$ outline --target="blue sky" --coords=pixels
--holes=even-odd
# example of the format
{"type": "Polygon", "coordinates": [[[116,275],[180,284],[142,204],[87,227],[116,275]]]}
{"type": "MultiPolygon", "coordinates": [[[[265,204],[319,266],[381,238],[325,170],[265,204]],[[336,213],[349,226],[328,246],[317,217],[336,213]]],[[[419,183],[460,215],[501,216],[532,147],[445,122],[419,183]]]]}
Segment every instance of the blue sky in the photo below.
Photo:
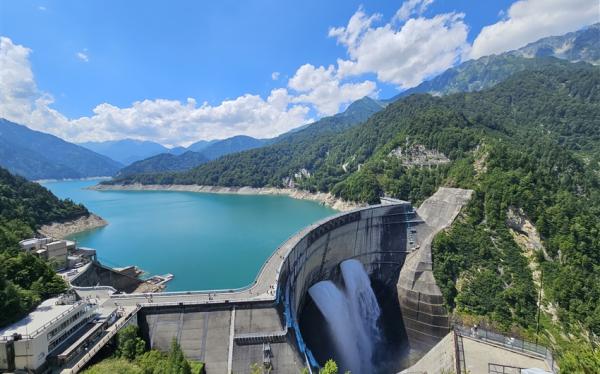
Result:
{"type": "Polygon", "coordinates": [[[159,141],[164,144],[187,144],[202,138],[217,138],[243,133],[255,136],[272,136],[319,117],[335,113],[363,94],[383,98],[389,97],[466,59],[515,48],[541,37],[574,30],[592,22],[594,0],[524,0],[511,11],[512,1],[444,1],[440,0],[378,1],[99,1],[0,1],[0,36],[4,37],[5,68],[0,115],[75,141],[115,139],[129,137],[159,141]],[[536,24],[535,20],[544,16],[535,12],[548,12],[553,21],[536,24]],[[505,33],[514,45],[503,45],[499,33],[505,33]],[[476,41],[485,26],[491,27],[486,38],[476,41]],[[431,50],[417,51],[418,47],[428,43],[431,50]],[[253,112],[252,118],[246,118],[244,112],[253,112]],[[23,95],[31,95],[27,102],[22,101],[23,95]],[[424,36],[429,42],[418,42],[424,36]]]}

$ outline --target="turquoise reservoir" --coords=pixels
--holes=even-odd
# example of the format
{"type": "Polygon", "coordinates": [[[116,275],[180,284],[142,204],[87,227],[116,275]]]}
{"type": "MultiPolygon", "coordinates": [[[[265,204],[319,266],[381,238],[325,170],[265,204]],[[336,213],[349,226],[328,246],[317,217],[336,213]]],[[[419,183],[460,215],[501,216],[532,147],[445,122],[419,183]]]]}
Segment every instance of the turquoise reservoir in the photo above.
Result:
{"type": "Polygon", "coordinates": [[[317,203],[279,196],[224,195],[186,192],[154,191],[97,191],[84,189],[99,181],[72,181],[48,182],[42,184],[61,198],[69,198],[84,205],[110,223],[106,227],[78,234],[73,237],[81,246],[95,248],[100,261],[110,266],[136,265],[151,274],[173,273],[175,277],[168,285],[168,291],[238,288],[247,285],[253,281],[263,263],[274,250],[291,235],[306,226],[337,211],[317,203]]]}

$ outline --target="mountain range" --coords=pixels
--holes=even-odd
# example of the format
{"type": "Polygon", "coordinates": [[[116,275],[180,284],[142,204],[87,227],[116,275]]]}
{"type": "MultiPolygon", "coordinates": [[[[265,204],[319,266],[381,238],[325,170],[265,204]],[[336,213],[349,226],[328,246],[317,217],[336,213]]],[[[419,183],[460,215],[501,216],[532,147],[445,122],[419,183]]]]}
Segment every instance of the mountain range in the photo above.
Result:
{"type": "MultiPolygon", "coordinates": [[[[600,22],[579,31],[559,36],[544,38],[517,50],[467,61],[413,88],[407,90],[387,100],[380,101],[369,98],[363,98],[353,103],[343,112],[291,131],[272,139],[257,139],[239,136],[219,141],[200,141],[191,145],[188,149],[197,152],[202,152],[210,161],[224,155],[275,144],[284,139],[310,128],[299,137],[302,137],[314,132],[318,128],[323,127],[325,131],[341,131],[349,124],[356,124],[364,121],[390,103],[415,93],[427,93],[438,96],[462,92],[472,92],[492,87],[518,72],[534,68],[541,63],[560,63],[560,61],[542,60],[534,58],[551,56],[572,62],[583,61],[595,64],[600,63],[600,22]],[[348,121],[340,120],[347,117],[348,121]]],[[[162,172],[169,170],[164,168],[169,159],[174,163],[173,171],[181,170],[174,158],[165,156],[153,159],[159,166],[153,171],[162,172]]],[[[145,172],[152,172],[151,162],[145,162],[145,172]]],[[[119,176],[132,174],[129,170],[125,170],[119,176]]],[[[199,161],[197,166],[204,162],[199,161]]]]}
{"type": "Polygon", "coordinates": [[[539,62],[533,57],[554,57],[572,62],[584,61],[593,64],[600,64],[600,22],[581,30],[563,35],[544,38],[529,44],[517,50],[495,55],[485,56],[475,60],[469,60],[455,67],[449,69],[435,77],[403,92],[387,101],[391,102],[416,93],[427,93],[438,96],[461,92],[471,92],[489,88],[506,79],[513,74],[533,67],[539,62]]]}
{"type": "Polygon", "coordinates": [[[136,161],[140,160],[162,153],[168,153],[172,151],[170,149],[156,142],[131,139],[123,139],[112,141],[90,142],[79,143],[79,145],[110,158],[124,165],[128,165],[136,161]]]}
{"type": "MultiPolygon", "coordinates": [[[[367,121],[370,117],[392,103],[415,94],[429,94],[435,96],[443,96],[464,92],[475,92],[491,88],[520,72],[537,70],[553,66],[566,68],[573,62],[584,61],[596,65],[600,51],[600,22],[573,33],[541,39],[517,50],[467,61],[388,100],[361,99],[353,103],[343,112],[331,117],[327,117],[300,129],[265,141],[260,148],[246,152],[233,154],[221,159],[217,159],[189,172],[181,180],[192,181],[201,184],[210,184],[263,186],[267,185],[280,186],[302,186],[306,181],[294,180],[299,171],[305,170],[309,173],[321,173],[319,169],[323,163],[323,153],[334,136],[357,124],[367,121]],[[254,176],[247,175],[243,170],[255,170],[254,176]],[[268,165],[262,164],[266,160],[270,160],[268,165]]],[[[341,162],[344,172],[361,160],[362,151],[341,162]]],[[[327,190],[333,186],[324,178],[319,186],[310,185],[311,189],[327,190]],[[327,188],[321,183],[328,183],[327,188]]],[[[129,178],[123,178],[124,174],[118,175],[124,183],[136,178],[128,173],[129,178]]],[[[582,148],[588,140],[579,138],[578,142],[582,148]]],[[[334,173],[328,177],[338,181],[339,177],[334,173]]],[[[145,180],[149,176],[145,176],[137,180],[145,180]]],[[[177,180],[178,176],[174,176],[169,180],[177,180]]],[[[169,171],[180,170],[174,168],[169,171]]]]}
{"type": "Polygon", "coordinates": [[[270,139],[257,139],[247,136],[236,136],[222,140],[202,141],[190,145],[188,149],[193,150],[177,156],[167,153],[156,155],[143,160],[137,161],[122,169],[117,176],[119,178],[140,173],[145,174],[187,170],[226,155],[254,149],[311,134],[313,136],[326,132],[339,132],[351,126],[363,122],[386,105],[368,97],[366,97],[354,102],[343,112],[330,117],[326,117],[316,122],[312,123],[270,139]]]}
{"type": "Polygon", "coordinates": [[[65,141],[55,136],[41,132],[32,130],[27,127],[9,121],[5,119],[0,119],[0,165],[6,168],[13,173],[20,175],[32,180],[43,179],[83,178],[98,176],[113,176],[122,167],[120,163],[83,147],[65,141]]]}
{"type": "MultiPolygon", "coordinates": [[[[13,172],[31,179],[57,178],[75,178],[106,175],[113,176],[125,165],[118,177],[130,176],[136,173],[179,171],[192,168],[227,155],[264,147],[283,154],[291,155],[296,145],[306,143],[320,137],[343,131],[366,120],[389,104],[415,93],[427,93],[438,96],[462,92],[471,92],[490,88],[518,72],[533,69],[543,64],[560,64],[561,60],[537,57],[553,56],[569,61],[584,61],[595,64],[599,63],[600,49],[600,24],[594,24],[580,31],[542,39],[517,50],[467,61],[388,100],[361,99],[349,105],[344,112],[303,126],[271,139],[257,139],[242,135],[220,140],[199,141],[187,147],[168,148],[155,142],[129,139],[100,142],[89,142],[78,144],[94,152],[86,152],[82,148],[53,136],[30,130],[23,126],[4,120],[0,124],[6,133],[0,139],[1,164],[13,172]],[[278,149],[287,146],[291,147],[286,153],[278,149]],[[53,153],[45,152],[49,145],[57,143],[51,147],[53,153]],[[33,142],[32,138],[46,140],[33,142]]],[[[235,162],[235,157],[227,161],[235,162]]]]}

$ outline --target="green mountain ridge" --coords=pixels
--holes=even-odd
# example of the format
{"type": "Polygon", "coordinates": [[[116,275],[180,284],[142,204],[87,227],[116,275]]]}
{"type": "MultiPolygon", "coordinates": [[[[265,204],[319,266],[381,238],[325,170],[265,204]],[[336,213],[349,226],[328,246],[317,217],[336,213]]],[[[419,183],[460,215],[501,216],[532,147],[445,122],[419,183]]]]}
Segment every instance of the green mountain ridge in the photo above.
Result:
{"type": "Polygon", "coordinates": [[[165,153],[153,156],[143,160],[137,161],[119,171],[117,177],[121,177],[136,174],[153,173],[171,171],[180,171],[187,170],[207,162],[210,160],[202,153],[187,151],[179,155],[176,155],[165,153]]]}
{"type": "Polygon", "coordinates": [[[301,127],[271,139],[257,139],[247,136],[236,136],[222,140],[202,141],[193,144],[187,149],[197,149],[198,151],[176,157],[166,153],[154,156],[134,163],[120,171],[116,178],[122,178],[137,174],[147,174],[188,170],[207,162],[229,154],[237,153],[283,142],[287,142],[307,136],[316,136],[320,134],[340,132],[367,119],[373,114],[381,110],[386,105],[368,97],[364,97],[350,104],[345,111],[335,115],[301,127]]]}
{"type": "Polygon", "coordinates": [[[26,127],[0,118],[0,165],[15,173],[32,180],[45,179],[79,178],[114,175],[122,167],[119,163],[85,148],[65,141],[55,136],[41,132],[32,130],[26,127]]]}
{"type": "Polygon", "coordinates": [[[239,152],[259,147],[265,144],[268,140],[254,138],[249,136],[242,135],[238,135],[229,138],[217,141],[211,144],[209,144],[200,151],[205,157],[211,160],[215,159],[227,154],[239,152]]]}
{"type": "MultiPolygon", "coordinates": [[[[378,101],[367,97],[352,103],[344,112],[323,119],[312,124],[271,139],[248,149],[274,145],[295,134],[302,133],[299,137],[292,137],[291,157],[286,156],[282,149],[273,150],[289,161],[295,157],[295,143],[304,142],[300,138],[317,138],[321,131],[325,134],[342,131],[347,128],[343,117],[352,118],[348,123],[354,124],[366,121],[372,114],[376,113],[390,103],[413,94],[424,93],[440,96],[463,92],[472,92],[490,88],[519,72],[538,68],[543,65],[563,65],[571,61],[584,61],[595,63],[600,52],[600,22],[578,31],[559,36],[545,38],[530,44],[518,50],[508,52],[498,55],[486,56],[476,60],[470,60],[448,70],[436,77],[387,100],[378,101]],[[553,55],[562,59],[552,58],[553,55]]],[[[280,180],[287,180],[289,185],[297,185],[289,178],[305,167],[295,165],[284,173],[278,172],[280,180]]],[[[203,181],[228,185],[242,182],[228,176],[220,177],[213,175],[210,180],[203,181]]],[[[275,180],[257,182],[246,179],[245,183],[268,184],[277,184],[275,180]]],[[[256,152],[255,157],[264,158],[261,152],[256,152]]],[[[228,154],[245,150],[241,148],[228,154]]],[[[230,162],[237,162],[233,157],[230,162]]],[[[311,164],[307,159],[304,163],[311,164]]],[[[321,142],[320,138],[314,141],[321,142]]],[[[283,163],[279,169],[284,168],[283,163]]],[[[273,169],[267,166],[267,170],[273,169]]],[[[214,159],[219,157],[208,157],[214,159]]]]}

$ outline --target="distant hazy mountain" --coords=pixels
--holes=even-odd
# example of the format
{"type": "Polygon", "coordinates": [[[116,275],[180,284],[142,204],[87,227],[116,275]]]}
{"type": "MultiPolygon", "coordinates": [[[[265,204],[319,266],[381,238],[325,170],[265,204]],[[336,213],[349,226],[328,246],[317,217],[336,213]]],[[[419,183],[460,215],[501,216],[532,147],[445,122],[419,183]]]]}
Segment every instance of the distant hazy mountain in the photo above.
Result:
{"type": "Polygon", "coordinates": [[[45,179],[80,178],[98,176],[112,176],[123,166],[119,163],[109,158],[77,145],[65,141],[55,136],[30,129],[25,126],[14,123],[4,119],[0,119],[0,165],[6,168],[13,173],[20,175],[32,180],[45,179]]]}
{"type": "Polygon", "coordinates": [[[235,153],[259,147],[265,144],[266,140],[262,139],[258,139],[248,136],[240,135],[215,142],[202,149],[201,153],[205,155],[208,159],[215,159],[227,154],[235,153]]]}
{"type": "Polygon", "coordinates": [[[188,150],[196,152],[200,152],[209,146],[221,140],[201,140],[199,141],[194,143],[187,147],[188,150]]]}
{"type": "Polygon", "coordinates": [[[179,171],[187,170],[209,161],[207,157],[200,153],[188,151],[180,155],[176,155],[167,153],[159,154],[143,160],[137,161],[119,171],[118,176],[121,177],[135,174],[154,173],[160,172],[179,171]]]}
{"type": "Polygon", "coordinates": [[[140,160],[162,153],[168,153],[169,149],[160,144],[155,142],[130,139],[124,139],[123,140],[96,142],[90,142],[80,143],[80,145],[100,154],[104,155],[125,165],[128,165],[136,161],[140,160]]]}
{"type": "Polygon", "coordinates": [[[525,57],[544,57],[551,56],[571,61],[572,62],[583,61],[591,63],[596,65],[600,64],[600,22],[583,29],[560,36],[552,36],[541,39],[515,51],[512,53],[525,57]]]}
{"type": "MultiPolygon", "coordinates": [[[[299,155],[307,155],[310,160],[318,162],[326,150],[319,147],[343,132],[363,122],[374,114],[382,110],[385,105],[373,99],[366,97],[351,104],[344,112],[328,117],[323,118],[298,130],[293,130],[272,139],[264,140],[264,144],[253,149],[229,154],[183,173],[176,173],[174,177],[181,175],[195,175],[189,179],[194,180],[196,172],[205,173],[205,167],[215,172],[214,180],[206,184],[229,185],[264,185],[273,181],[277,182],[290,173],[294,173],[303,168],[302,164],[294,160],[299,155]],[[269,173],[278,170],[275,178],[269,173]],[[231,168],[231,172],[223,172],[226,168],[231,168]],[[234,184],[227,182],[228,177],[234,184]],[[262,164],[268,158],[268,163],[262,164]],[[260,168],[255,166],[261,164],[260,168]]],[[[153,175],[149,173],[136,173],[127,175],[119,175],[110,183],[165,183],[160,172],[153,175]]]]}
{"type": "Polygon", "coordinates": [[[175,155],[180,155],[188,151],[188,149],[184,147],[180,146],[178,146],[169,149],[169,153],[175,155]]]}
{"type": "Polygon", "coordinates": [[[385,105],[373,99],[366,97],[352,103],[345,111],[331,117],[327,117],[315,122],[290,131],[272,139],[258,139],[247,136],[236,136],[222,140],[200,141],[195,143],[188,147],[189,151],[177,157],[167,153],[156,155],[136,162],[122,169],[118,174],[119,178],[129,177],[135,174],[144,174],[170,172],[187,170],[223,156],[282,142],[286,142],[290,139],[309,137],[317,137],[321,134],[338,132],[366,120],[373,114],[383,109],[385,105]]]}
{"type": "MultiPolygon", "coordinates": [[[[402,97],[417,93],[427,93],[440,96],[454,93],[479,91],[493,86],[506,79],[516,73],[540,65],[541,60],[532,57],[554,57],[572,62],[583,61],[595,64],[600,63],[600,24],[595,24],[582,30],[559,36],[555,36],[542,39],[517,50],[501,54],[482,57],[476,60],[470,60],[450,69],[435,77],[401,93],[386,101],[392,102],[402,97]]],[[[545,59],[546,63],[552,63],[552,59],[545,59]]]]}

